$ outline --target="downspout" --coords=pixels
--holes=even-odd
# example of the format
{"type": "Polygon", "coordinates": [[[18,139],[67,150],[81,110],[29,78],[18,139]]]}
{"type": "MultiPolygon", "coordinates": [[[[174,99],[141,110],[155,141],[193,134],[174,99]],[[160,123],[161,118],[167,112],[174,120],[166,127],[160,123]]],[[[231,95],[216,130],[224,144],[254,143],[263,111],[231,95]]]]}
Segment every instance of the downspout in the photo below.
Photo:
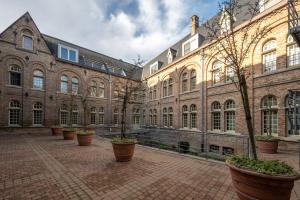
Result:
{"type": "Polygon", "coordinates": [[[111,128],[113,119],[112,106],[113,106],[112,103],[112,83],[111,76],[109,73],[109,98],[110,106],[108,106],[108,113],[112,113],[111,114],[109,123],[110,129],[111,132],[111,128]]]}
{"type": "Polygon", "coordinates": [[[205,76],[204,55],[204,51],[203,49],[200,53],[200,66],[202,69],[202,74],[201,81],[202,79],[201,90],[201,100],[202,98],[201,107],[201,112],[202,110],[201,116],[202,120],[201,121],[201,128],[202,136],[203,146],[201,150],[201,151],[206,150],[205,136],[206,132],[206,120],[205,115],[206,111],[205,104],[206,100],[205,87],[205,76]]]}

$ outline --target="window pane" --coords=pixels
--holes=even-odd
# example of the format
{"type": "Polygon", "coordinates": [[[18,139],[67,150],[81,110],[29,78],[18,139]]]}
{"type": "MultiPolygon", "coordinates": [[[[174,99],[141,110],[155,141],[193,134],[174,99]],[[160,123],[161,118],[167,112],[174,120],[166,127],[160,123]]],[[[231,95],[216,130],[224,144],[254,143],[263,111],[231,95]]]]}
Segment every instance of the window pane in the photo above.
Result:
{"type": "Polygon", "coordinates": [[[266,54],[263,56],[264,60],[264,72],[270,72],[276,70],[276,52],[273,52],[266,54]]]}
{"type": "Polygon", "coordinates": [[[76,56],[76,51],[72,50],[69,50],[69,60],[74,61],[72,62],[76,62],[77,61],[76,56]]]}
{"type": "Polygon", "coordinates": [[[220,130],[220,112],[216,112],[212,113],[212,122],[213,120],[212,126],[213,130],[220,130]]]}
{"type": "Polygon", "coordinates": [[[36,77],[36,75],[33,79],[33,88],[38,89],[43,89],[43,78],[41,77],[36,77]]]}
{"type": "Polygon", "coordinates": [[[33,41],[31,37],[27,36],[23,36],[23,48],[31,50],[33,50],[33,41]]]}
{"type": "Polygon", "coordinates": [[[63,47],[61,47],[61,58],[64,59],[68,60],[68,49],[63,47]]]}
{"type": "Polygon", "coordinates": [[[10,72],[10,85],[21,86],[21,74],[17,72],[10,72]]]}

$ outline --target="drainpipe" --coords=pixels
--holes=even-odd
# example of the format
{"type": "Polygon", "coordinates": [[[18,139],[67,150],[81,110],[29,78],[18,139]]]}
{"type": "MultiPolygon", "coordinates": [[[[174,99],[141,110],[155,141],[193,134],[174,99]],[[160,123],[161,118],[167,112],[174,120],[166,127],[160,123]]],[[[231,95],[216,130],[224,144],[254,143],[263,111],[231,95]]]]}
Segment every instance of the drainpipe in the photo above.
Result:
{"type": "Polygon", "coordinates": [[[111,113],[109,124],[110,124],[110,131],[111,129],[113,119],[112,108],[113,104],[112,106],[112,84],[111,75],[109,75],[109,100],[110,106],[106,106],[108,107],[108,113],[111,113]]]}
{"type": "Polygon", "coordinates": [[[202,120],[201,121],[201,129],[202,135],[203,147],[206,152],[206,144],[205,139],[206,129],[206,125],[205,110],[206,112],[205,103],[206,98],[205,83],[205,68],[204,64],[205,60],[204,59],[204,51],[203,49],[200,53],[200,68],[202,68],[202,74],[201,81],[202,79],[201,90],[201,100],[202,98],[201,107],[201,112],[202,110],[201,116],[202,120]]]}

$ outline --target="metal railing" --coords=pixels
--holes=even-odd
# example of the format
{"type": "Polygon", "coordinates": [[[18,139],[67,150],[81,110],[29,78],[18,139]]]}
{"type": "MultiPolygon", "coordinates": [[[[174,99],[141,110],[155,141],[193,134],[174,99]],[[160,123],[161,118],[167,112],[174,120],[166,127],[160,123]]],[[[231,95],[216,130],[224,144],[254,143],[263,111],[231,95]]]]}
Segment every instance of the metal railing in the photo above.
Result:
{"type": "Polygon", "coordinates": [[[288,12],[289,30],[291,34],[300,24],[300,19],[296,9],[296,1],[294,0],[288,0],[288,12]]]}

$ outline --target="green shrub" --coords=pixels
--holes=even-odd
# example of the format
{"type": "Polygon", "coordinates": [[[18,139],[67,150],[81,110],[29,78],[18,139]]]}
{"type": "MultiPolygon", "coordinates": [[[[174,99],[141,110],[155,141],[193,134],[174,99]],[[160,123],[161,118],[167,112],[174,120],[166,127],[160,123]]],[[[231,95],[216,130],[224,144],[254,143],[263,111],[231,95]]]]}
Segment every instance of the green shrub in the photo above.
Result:
{"type": "Polygon", "coordinates": [[[64,128],[63,131],[74,132],[75,132],[79,129],[75,128],[71,128],[73,127],[69,128],[64,128]]]}
{"type": "Polygon", "coordinates": [[[185,141],[179,141],[178,144],[179,152],[184,153],[188,153],[190,148],[190,146],[189,142],[185,141]]]}
{"type": "Polygon", "coordinates": [[[250,158],[238,156],[236,155],[237,156],[232,156],[227,159],[227,162],[239,168],[242,168],[255,171],[259,173],[275,176],[292,176],[297,175],[297,172],[290,166],[286,163],[282,161],[276,160],[251,160],[250,158]]]}
{"type": "Polygon", "coordinates": [[[137,143],[137,140],[134,138],[127,138],[115,137],[113,138],[112,138],[111,142],[114,144],[133,144],[137,143]]]}
{"type": "Polygon", "coordinates": [[[258,141],[278,141],[279,139],[278,138],[271,135],[259,135],[255,136],[255,139],[258,141]]]}
{"type": "Polygon", "coordinates": [[[95,131],[79,131],[78,130],[77,135],[94,135],[95,133],[95,131]]]}

